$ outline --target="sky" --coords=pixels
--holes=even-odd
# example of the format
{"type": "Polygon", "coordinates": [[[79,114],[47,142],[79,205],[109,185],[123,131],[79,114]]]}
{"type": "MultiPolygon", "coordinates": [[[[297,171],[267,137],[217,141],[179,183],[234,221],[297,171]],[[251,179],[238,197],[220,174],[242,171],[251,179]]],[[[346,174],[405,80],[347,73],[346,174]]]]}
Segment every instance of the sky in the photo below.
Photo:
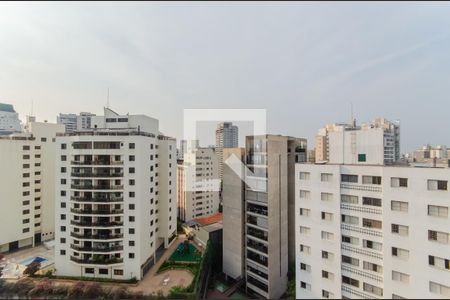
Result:
{"type": "MultiPolygon", "coordinates": [[[[405,3],[329,3],[290,2],[238,3],[148,3],[144,2],[84,3],[13,3],[1,2],[0,7],[0,102],[12,103],[23,119],[32,109],[38,119],[55,122],[57,113],[77,113],[85,111],[101,114],[110,89],[109,106],[120,113],[145,114],[160,119],[160,131],[180,139],[183,133],[183,109],[202,108],[262,108],[267,110],[267,132],[308,138],[310,148],[314,147],[314,137],[318,129],[328,123],[350,121],[352,104],[356,122],[367,122],[379,116],[401,121],[401,150],[410,151],[426,143],[450,145],[448,130],[450,124],[450,3],[411,2],[405,3]]],[[[214,144],[214,123],[199,133],[203,145],[214,144]]],[[[243,126],[241,133],[245,134],[252,126],[243,126]]]]}

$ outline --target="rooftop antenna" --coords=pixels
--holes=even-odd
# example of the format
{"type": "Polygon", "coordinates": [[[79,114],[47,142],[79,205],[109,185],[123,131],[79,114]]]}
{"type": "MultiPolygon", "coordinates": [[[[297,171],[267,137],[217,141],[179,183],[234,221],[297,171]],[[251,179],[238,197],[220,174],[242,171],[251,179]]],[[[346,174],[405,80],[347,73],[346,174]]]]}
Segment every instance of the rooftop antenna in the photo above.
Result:
{"type": "Polygon", "coordinates": [[[352,102],[350,103],[351,109],[351,123],[353,127],[356,127],[356,121],[353,114],[353,104],[352,102]]]}
{"type": "Polygon", "coordinates": [[[109,88],[108,86],[107,95],[107,108],[109,108],[109,88]]]}

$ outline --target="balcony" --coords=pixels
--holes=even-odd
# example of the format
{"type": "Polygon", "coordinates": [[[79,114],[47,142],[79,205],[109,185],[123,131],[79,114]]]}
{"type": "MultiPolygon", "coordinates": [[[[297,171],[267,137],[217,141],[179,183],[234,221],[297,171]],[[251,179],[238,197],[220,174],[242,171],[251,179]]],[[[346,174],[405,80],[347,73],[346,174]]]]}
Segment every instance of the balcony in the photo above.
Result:
{"type": "Polygon", "coordinates": [[[255,250],[265,254],[268,254],[268,249],[267,245],[264,244],[260,242],[255,241],[251,239],[247,239],[247,247],[248,247],[255,250]]]}
{"type": "Polygon", "coordinates": [[[105,160],[92,160],[78,161],[72,160],[71,163],[73,165],[123,165],[123,161],[105,160]]]}
{"type": "Polygon", "coordinates": [[[123,185],[113,185],[95,184],[72,184],[71,187],[72,189],[87,190],[121,190],[123,189],[123,185]]]}
{"type": "Polygon", "coordinates": [[[266,216],[268,216],[268,208],[264,206],[252,204],[253,203],[248,203],[247,206],[247,212],[251,212],[252,213],[261,215],[266,216]]]}
{"type": "Polygon", "coordinates": [[[108,257],[105,258],[101,256],[95,259],[91,258],[89,258],[83,259],[72,256],[70,257],[71,261],[81,264],[88,264],[103,265],[116,264],[123,263],[123,259],[122,258],[108,257]]]}
{"type": "Polygon", "coordinates": [[[71,236],[78,239],[89,239],[108,240],[121,239],[123,238],[123,234],[103,234],[79,233],[71,232],[71,236]]]}
{"type": "Polygon", "coordinates": [[[264,241],[268,241],[268,233],[266,232],[265,231],[250,227],[247,227],[247,235],[257,238],[264,241]]]}
{"type": "Polygon", "coordinates": [[[78,251],[95,252],[102,252],[102,253],[118,251],[123,251],[123,246],[121,245],[106,246],[98,247],[86,246],[82,246],[71,244],[71,249],[78,251]]]}
{"type": "Polygon", "coordinates": [[[123,201],[123,197],[122,196],[118,197],[117,196],[101,197],[96,197],[76,196],[72,196],[71,199],[72,201],[81,202],[101,202],[105,203],[112,202],[121,202],[123,201]]]}
{"type": "Polygon", "coordinates": [[[123,214],[124,210],[122,209],[101,210],[83,209],[81,209],[71,208],[71,212],[77,214],[99,215],[121,214],[123,214]]]}
{"type": "Polygon", "coordinates": [[[110,178],[123,177],[125,173],[121,172],[72,172],[71,175],[72,177],[87,178],[91,177],[94,178],[98,177],[103,178],[110,178]]]}
{"type": "Polygon", "coordinates": [[[72,220],[71,223],[71,225],[73,225],[81,227],[112,227],[123,226],[123,222],[111,221],[107,222],[103,221],[78,221],[72,220]]]}

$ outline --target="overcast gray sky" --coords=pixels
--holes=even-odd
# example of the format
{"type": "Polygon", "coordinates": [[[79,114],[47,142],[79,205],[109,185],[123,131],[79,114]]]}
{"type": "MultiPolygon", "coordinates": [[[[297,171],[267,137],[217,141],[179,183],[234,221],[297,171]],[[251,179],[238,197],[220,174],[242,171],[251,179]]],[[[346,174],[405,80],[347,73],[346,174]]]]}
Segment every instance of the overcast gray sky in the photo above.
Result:
{"type": "MultiPolygon", "coordinates": [[[[89,111],[101,114],[110,87],[110,107],[121,113],[143,113],[159,119],[161,132],[178,138],[182,137],[182,113],[184,108],[266,108],[268,113],[268,132],[307,137],[312,147],[317,129],[327,123],[350,120],[350,102],[354,107],[354,113],[358,121],[367,121],[380,116],[401,121],[402,148],[409,151],[426,143],[450,145],[448,131],[450,124],[450,3],[221,3],[113,3],[0,3],[0,102],[12,103],[23,117],[30,112],[32,100],[36,117],[54,122],[58,113],[89,111]]],[[[203,144],[214,144],[214,136],[210,136],[203,144]]]]}

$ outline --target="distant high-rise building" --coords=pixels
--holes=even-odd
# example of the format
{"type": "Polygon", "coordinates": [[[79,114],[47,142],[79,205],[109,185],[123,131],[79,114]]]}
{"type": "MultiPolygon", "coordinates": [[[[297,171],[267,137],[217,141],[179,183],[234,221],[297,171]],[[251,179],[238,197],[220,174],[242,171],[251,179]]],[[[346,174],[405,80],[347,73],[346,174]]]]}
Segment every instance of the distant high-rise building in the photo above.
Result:
{"type": "Polygon", "coordinates": [[[88,112],[81,112],[80,115],[72,114],[64,114],[60,113],[57,117],[57,123],[60,124],[64,124],[66,128],[66,132],[69,133],[82,130],[89,129],[91,128],[91,120],[93,116],[95,116],[96,115],[88,112]]]}
{"type": "Polygon", "coordinates": [[[187,141],[183,139],[184,140],[180,140],[180,147],[178,153],[178,160],[183,160],[184,156],[185,151],[186,153],[187,147],[187,141]]]}
{"type": "Polygon", "coordinates": [[[295,162],[305,162],[307,158],[307,147],[305,139],[276,135],[261,135],[257,136],[247,136],[245,150],[235,149],[224,149],[227,164],[224,164],[223,189],[223,237],[223,270],[226,275],[236,280],[245,279],[247,292],[255,297],[260,297],[274,299],[279,298],[286,292],[288,277],[288,264],[295,262],[295,230],[294,226],[295,216],[294,208],[295,204],[295,162]],[[229,157],[235,155],[234,160],[229,157]]]}
{"type": "Polygon", "coordinates": [[[0,135],[7,135],[9,134],[21,132],[21,124],[19,119],[18,114],[14,109],[13,105],[10,104],[0,103],[0,135]]]}
{"type": "Polygon", "coordinates": [[[64,134],[64,126],[60,125],[33,121],[27,124],[26,131],[0,137],[0,189],[1,193],[0,202],[2,208],[0,212],[0,219],[2,224],[0,228],[0,252],[14,251],[18,249],[38,245],[43,241],[54,239],[55,225],[54,213],[55,209],[55,174],[56,168],[55,164],[56,148],[55,139],[58,134],[64,134]]]}
{"type": "Polygon", "coordinates": [[[422,147],[422,148],[415,151],[413,156],[414,162],[428,162],[431,160],[435,159],[440,160],[444,160],[448,159],[448,150],[446,146],[444,145],[438,145],[435,147],[433,147],[429,145],[426,145],[422,147]]]}
{"type": "Polygon", "coordinates": [[[219,206],[219,188],[220,188],[218,172],[218,162],[217,157],[213,150],[209,148],[197,148],[198,144],[196,140],[192,142],[196,144],[195,149],[187,146],[187,150],[184,154],[183,164],[179,165],[177,170],[178,190],[177,200],[178,204],[178,217],[183,221],[189,221],[193,219],[209,216],[218,212],[219,206]]]}
{"type": "Polygon", "coordinates": [[[176,140],[160,134],[158,120],[144,115],[120,115],[106,107],[104,116],[91,117],[91,129],[78,133],[67,134],[56,139],[57,154],[56,167],[56,228],[55,267],[57,275],[120,279],[141,279],[156,261],[156,252],[159,247],[168,248],[176,239],[176,167],[176,140]]]}
{"type": "Polygon", "coordinates": [[[216,138],[215,151],[218,157],[219,163],[219,174],[221,181],[223,178],[223,148],[238,148],[238,127],[234,125],[230,122],[224,122],[219,124],[218,125],[216,131],[216,138]]]}
{"type": "Polygon", "coordinates": [[[338,164],[392,164],[400,159],[400,122],[390,122],[383,118],[379,118],[370,123],[357,126],[355,121],[351,124],[330,124],[320,129],[316,138],[316,162],[326,162],[338,164]]]}

